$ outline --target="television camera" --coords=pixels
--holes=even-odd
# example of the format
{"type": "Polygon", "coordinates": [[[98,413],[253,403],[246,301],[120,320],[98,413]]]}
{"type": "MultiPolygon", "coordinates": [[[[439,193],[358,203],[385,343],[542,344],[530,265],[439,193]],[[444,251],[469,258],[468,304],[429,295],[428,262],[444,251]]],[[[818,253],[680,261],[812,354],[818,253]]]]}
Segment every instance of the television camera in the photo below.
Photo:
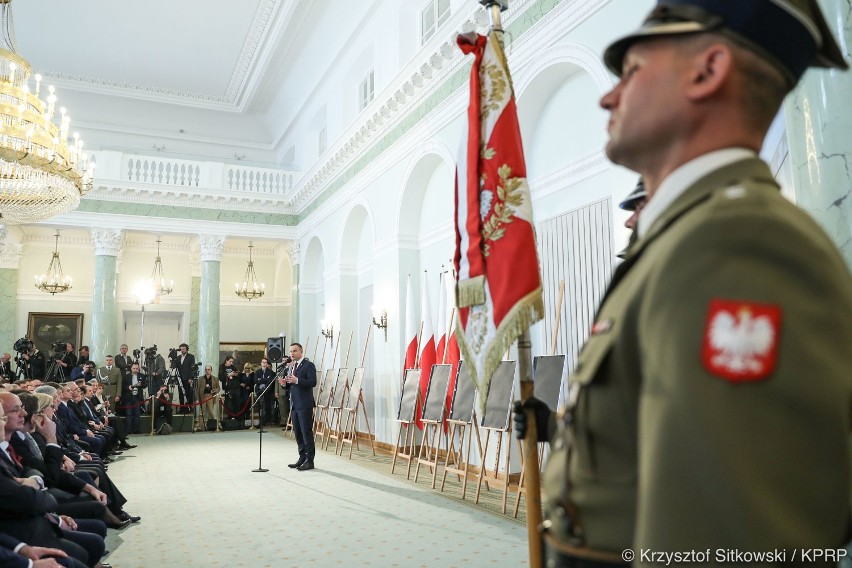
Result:
{"type": "Polygon", "coordinates": [[[33,342],[26,336],[24,336],[16,341],[13,346],[13,349],[19,354],[23,353],[27,353],[32,350],[33,350],[34,346],[33,342]]]}

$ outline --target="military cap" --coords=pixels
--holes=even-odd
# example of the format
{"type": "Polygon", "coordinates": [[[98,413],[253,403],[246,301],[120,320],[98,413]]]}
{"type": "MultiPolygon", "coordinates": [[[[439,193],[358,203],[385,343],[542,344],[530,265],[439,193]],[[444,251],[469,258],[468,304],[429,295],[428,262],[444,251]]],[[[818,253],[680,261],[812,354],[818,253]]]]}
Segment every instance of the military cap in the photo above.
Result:
{"type": "Polygon", "coordinates": [[[620,77],[624,57],[630,46],[637,42],[656,37],[711,32],[727,35],[762,56],[782,72],[792,89],[808,67],[849,69],[816,0],[659,0],[657,5],[646,18],[640,29],[614,42],[605,50],[604,61],[610,70],[620,77]]]}
{"type": "Polygon", "coordinates": [[[642,178],[640,177],[634,190],[629,194],[625,198],[619,205],[620,208],[626,211],[634,211],[641,200],[647,198],[647,192],[642,178]]]}

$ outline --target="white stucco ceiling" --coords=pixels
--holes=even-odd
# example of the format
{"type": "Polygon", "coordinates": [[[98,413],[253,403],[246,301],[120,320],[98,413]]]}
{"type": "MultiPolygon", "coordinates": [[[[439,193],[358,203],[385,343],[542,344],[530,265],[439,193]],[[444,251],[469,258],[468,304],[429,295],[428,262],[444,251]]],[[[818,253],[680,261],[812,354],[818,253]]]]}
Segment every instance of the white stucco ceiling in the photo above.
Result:
{"type": "Polygon", "coordinates": [[[48,76],[47,81],[61,79],[80,89],[109,87],[126,96],[140,96],[164,93],[195,99],[225,99],[232,80],[242,83],[247,70],[239,66],[241,57],[251,57],[253,53],[244,54],[244,50],[253,51],[263,40],[271,17],[280,0],[148,0],[141,2],[106,0],[82,0],[71,2],[58,2],[54,0],[17,0],[12,6],[20,54],[29,60],[33,68],[48,76]]]}

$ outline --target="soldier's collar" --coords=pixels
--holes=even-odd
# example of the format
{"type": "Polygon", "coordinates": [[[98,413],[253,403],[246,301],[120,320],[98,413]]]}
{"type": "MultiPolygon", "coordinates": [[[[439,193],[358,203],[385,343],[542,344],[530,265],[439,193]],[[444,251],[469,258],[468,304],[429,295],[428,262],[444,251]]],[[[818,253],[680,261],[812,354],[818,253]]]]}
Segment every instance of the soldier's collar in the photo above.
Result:
{"type": "Polygon", "coordinates": [[[707,174],[739,161],[756,158],[756,153],[751,150],[737,147],[724,149],[711,152],[698,157],[680,166],[665,178],[651,197],[639,216],[637,228],[639,238],[646,236],[656,221],[661,218],[668,208],[688,189],[707,174]]]}

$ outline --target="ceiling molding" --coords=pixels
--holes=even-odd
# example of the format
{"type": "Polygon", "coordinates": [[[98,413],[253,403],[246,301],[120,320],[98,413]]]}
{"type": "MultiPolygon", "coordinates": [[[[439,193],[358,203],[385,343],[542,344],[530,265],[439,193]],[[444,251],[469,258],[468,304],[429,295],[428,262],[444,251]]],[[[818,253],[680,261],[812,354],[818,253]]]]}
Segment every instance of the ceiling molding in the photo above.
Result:
{"type": "Polygon", "coordinates": [[[46,70],[39,71],[45,78],[50,79],[59,87],[88,92],[148,101],[188,106],[228,112],[243,112],[247,97],[243,96],[247,85],[254,84],[256,79],[251,74],[257,73],[262,66],[257,65],[258,58],[268,58],[268,49],[263,49],[271,43],[267,40],[270,29],[279,30],[286,26],[294,11],[290,10],[280,10],[285,0],[260,0],[256,11],[224,94],[215,94],[194,92],[122,81],[109,80],[46,70]],[[286,13],[287,21],[278,21],[275,16],[286,13]]]}

